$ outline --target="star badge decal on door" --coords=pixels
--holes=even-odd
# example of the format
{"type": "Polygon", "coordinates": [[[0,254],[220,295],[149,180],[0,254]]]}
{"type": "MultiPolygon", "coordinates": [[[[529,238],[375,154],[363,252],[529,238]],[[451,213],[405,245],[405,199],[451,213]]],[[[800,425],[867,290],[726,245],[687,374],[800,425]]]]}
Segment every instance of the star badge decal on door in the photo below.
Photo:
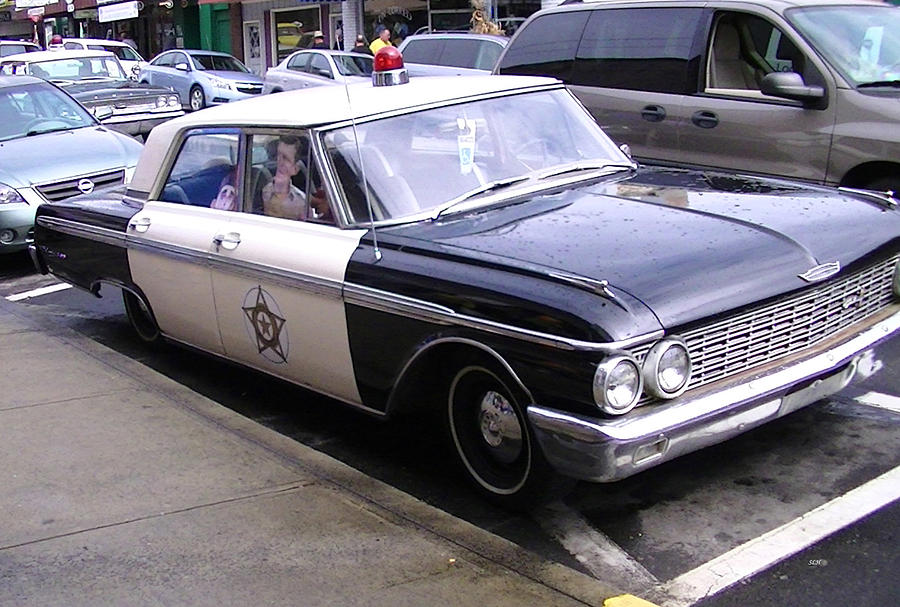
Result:
{"type": "Polygon", "coordinates": [[[242,309],[250,338],[254,340],[259,354],[271,362],[279,364],[286,363],[289,352],[289,345],[286,321],[272,295],[259,286],[248,291],[244,298],[242,309]]]}

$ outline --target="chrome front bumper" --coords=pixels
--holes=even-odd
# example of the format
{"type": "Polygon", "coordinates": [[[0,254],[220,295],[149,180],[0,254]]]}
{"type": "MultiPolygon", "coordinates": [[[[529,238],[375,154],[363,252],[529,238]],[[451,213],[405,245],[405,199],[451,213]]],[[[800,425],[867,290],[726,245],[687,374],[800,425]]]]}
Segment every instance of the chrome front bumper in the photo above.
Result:
{"type": "Polygon", "coordinates": [[[638,408],[617,419],[591,419],[536,405],[528,406],[528,416],[544,454],[552,466],[565,475],[584,480],[603,482],[619,480],[677,457],[726,440],[791,412],[843,389],[852,380],[863,353],[900,331],[900,305],[895,304],[861,327],[854,327],[808,353],[763,372],[720,382],[689,392],[674,400],[638,408]]]}

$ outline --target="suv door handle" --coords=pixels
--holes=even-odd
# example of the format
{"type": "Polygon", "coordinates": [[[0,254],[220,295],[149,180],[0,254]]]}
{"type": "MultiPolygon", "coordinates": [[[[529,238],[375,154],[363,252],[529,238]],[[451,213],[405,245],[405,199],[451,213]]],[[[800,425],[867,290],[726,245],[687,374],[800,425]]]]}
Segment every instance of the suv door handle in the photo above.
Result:
{"type": "Polygon", "coordinates": [[[213,242],[216,246],[216,250],[218,251],[220,247],[226,250],[235,250],[241,241],[240,234],[235,232],[230,232],[226,234],[218,234],[213,238],[213,242]]]}
{"type": "Polygon", "coordinates": [[[716,127],[719,121],[717,116],[714,112],[708,111],[697,111],[692,116],[691,120],[697,127],[708,129],[716,127]]]}
{"type": "Polygon", "coordinates": [[[662,106],[654,105],[649,105],[642,108],[641,114],[644,119],[650,122],[662,122],[666,117],[666,111],[662,106]]]}

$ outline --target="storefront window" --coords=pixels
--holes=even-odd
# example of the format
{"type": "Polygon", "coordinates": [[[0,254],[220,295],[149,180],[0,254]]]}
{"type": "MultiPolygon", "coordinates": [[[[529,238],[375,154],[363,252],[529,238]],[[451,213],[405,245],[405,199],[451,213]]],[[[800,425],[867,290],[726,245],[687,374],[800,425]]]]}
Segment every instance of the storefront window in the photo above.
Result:
{"type": "Polygon", "coordinates": [[[318,6],[286,10],[272,10],[272,16],[274,23],[273,31],[276,33],[273,37],[275,48],[276,64],[296,50],[311,47],[313,43],[313,35],[316,30],[321,30],[320,15],[320,10],[318,6]]]}

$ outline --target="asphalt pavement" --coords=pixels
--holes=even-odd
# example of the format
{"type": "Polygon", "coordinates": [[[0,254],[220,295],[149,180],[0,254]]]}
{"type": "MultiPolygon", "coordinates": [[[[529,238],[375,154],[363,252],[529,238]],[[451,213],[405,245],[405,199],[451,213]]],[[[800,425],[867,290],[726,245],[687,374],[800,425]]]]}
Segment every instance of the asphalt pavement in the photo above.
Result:
{"type": "Polygon", "coordinates": [[[62,325],[36,323],[13,304],[0,299],[0,354],[4,379],[0,402],[0,513],[0,605],[420,605],[497,606],[636,605],[645,603],[569,567],[544,559],[504,539],[443,512],[311,448],[275,432],[62,325]]]}

